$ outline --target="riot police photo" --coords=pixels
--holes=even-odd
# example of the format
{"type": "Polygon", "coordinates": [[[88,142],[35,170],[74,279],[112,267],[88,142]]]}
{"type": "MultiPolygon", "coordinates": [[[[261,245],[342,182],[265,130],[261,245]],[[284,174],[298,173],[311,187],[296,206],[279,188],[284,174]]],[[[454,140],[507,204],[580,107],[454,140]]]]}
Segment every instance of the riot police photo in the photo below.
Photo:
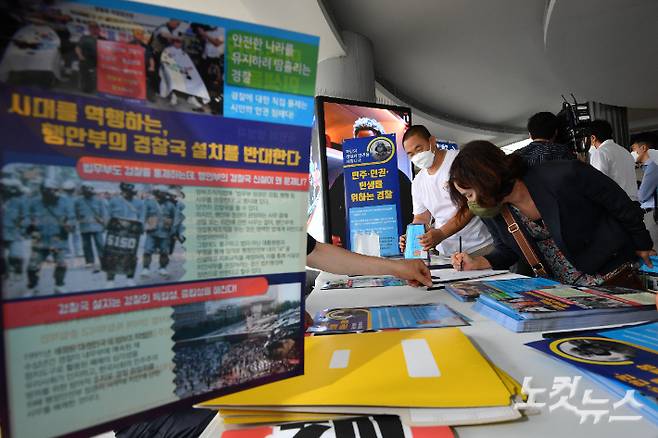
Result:
{"type": "Polygon", "coordinates": [[[3,293],[5,299],[40,297],[56,294],[126,288],[176,281],[183,277],[185,259],[184,189],[180,186],[160,185],[119,182],[81,180],[73,167],[34,165],[11,163],[2,168],[3,242],[2,271],[3,293]],[[156,254],[158,259],[153,267],[153,259],[156,254]]]}

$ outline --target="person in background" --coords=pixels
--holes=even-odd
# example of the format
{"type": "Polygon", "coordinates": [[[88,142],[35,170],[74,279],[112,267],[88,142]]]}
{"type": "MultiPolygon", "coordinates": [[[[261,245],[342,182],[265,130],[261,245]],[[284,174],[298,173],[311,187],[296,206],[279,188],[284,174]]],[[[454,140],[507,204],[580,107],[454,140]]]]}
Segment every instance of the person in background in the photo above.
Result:
{"type": "Polygon", "coordinates": [[[103,233],[108,221],[108,209],[105,201],[96,195],[93,185],[88,182],[81,183],[81,196],[76,199],[74,205],[76,217],[79,224],[82,241],[82,247],[87,268],[93,268],[95,272],[100,272],[100,263],[104,246],[103,233]],[[95,266],[94,246],[99,261],[99,265],[95,266]]]}
{"type": "Polygon", "coordinates": [[[143,28],[134,28],[132,32],[133,37],[129,44],[140,46],[144,51],[144,60],[146,79],[146,93],[148,101],[153,101],[158,85],[156,63],[153,53],[152,47],[147,42],[143,28]]]}
{"type": "Polygon", "coordinates": [[[651,267],[652,242],[643,222],[639,204],[632,201],[613,180],[578,160],[552,161],[528,168],[519,155],[508,155],[488,141],[473,141],[464,146],[451,167],[449,180],[451,197],[461,211],[469,210],[482,218],[494,238],[495,250],[488,255],[473,257],[466,253],[453,254],[452,261],[455,269],[475,270],[507,268],[524,256],[502,215],[509,211],[520,231],[534,249],[549,277],[562,283],[587,286],[602,284],[641,287],[637,278],[633,274],[633,264],[640,257],[651,267]]]}
{"type": "Polygon", "coordinates": [[[79,61],[80,81],[81,90],[86,93],[92,93],[96,92],[97,47],[97,41],[106,39],[101,36],[101,29],[98,24],[94,22],[90,22],[87,26],[89,32],[80,38],[75,50],[77,56],[79,61]]]}
{"type": "Polygon", "coordinates": [[[223,97],[224,65],[225,47],[224,30],[215,26],[207,28],[199,26],[197,32],[203,41],[203,47],[201,73],[211,98],[211,102],[210,106],[213,114],[218,114],[222,111],[221,104],[223,97]]]}
{"type": "Polygon", "coordinates": [[[149,44],[152,50],[153,57],[156,63],[155,70],[156,72],[158,70],[160,57],[165,48],[173,44],[174,37],[183,33],[185,27],[181,21],[172,17],[165,23],[154,29],[150,39],[149,44]]]}
{"type": "Polygon", "coordinates": [[[376,120],[372,118],[365,117],[361,117],[354,122],[353,127],[354,138],[358,138],[376,136],[384,135],[385,131],[384,127],[376,120]]]}
{"type": "MultiPolygon", "coordinates": [[[[33,296],[37,294],[37,288],[40,278],[40,272],[49,256],[52,256],[55,265],[53,275],[55,284],[54,289],[55,294],[66,292],[65,281],[67,266],[65,255],[68,245],[68,237],[75,220],[72,204],[66,201],[59,193],[59,185],[53,180],[46,180],[41,184],[40,195],[32,199],[28,207],[27,222],[27,233],[32,237],[32,247],[27,269],[28,279],[28,286],[27,296],[33,296]]],[[[47,291],[48,295],[52,291],[47,291]]]]}
{"type": "Polygon", "coordinates": [[[619,185],[628,195],[632,200],[637,201],[638,197],[635,170],[635,164],[633,158],[627,150],[612,140],[612,128],[609,122],[602,120],[593,120],[588,127],[590,145],[597,150],[590,152],[590,164],[595,168],[609,177],[619,185]]]}
{"type": "Polygon", "coordinates": [[[2,273],[3,277],[9,279],[18,281],[22,278],[24,267],[24,253],[23,249],[24,235],[24,231],[27,213],[28,198],[24,194],[23,185],[18,179],[10,178],[3,178],[0,187],[0,191],[2,198],[2,227],[3,260],[2,273]]]}
{"type": "Polygon", "coordinates": [[[657,222],[658,218],[657,202],[658,186],[658,165],[649,157],[649,151],[655,149],[655,145],[650,140],[640,139],[633,143],[631,155],[639,166],[642,174],[641,181],[638,192],[638,200],[644,213],[644,223],[651,236],[654,246],[654,251],[658,243],[658,226],[657,222]]]}
{"type": "MultiPolygon", "coordinates": [[[[67,256],[71,258],[74,257],[82,257],[83,253],[82,244],[79,225],[76,217],[69,235],[68,252],[67,256]]],[[[61,186],[61,197],[69,204],[68,208],[73,210],[75,206],[77,185],[72,179],[66,179],[61,186]]]]}
{"type": "MultiPolygon", "coordinates": [[[[113,218],[122,219],[139,222],[144,229],[145,215],[145,209],[144,202],[136,197],[137,193],[135,184],[122,182],[119,184],[120,194],[115,196],[110,199],[108,207],[110,220],[113,218]]],[[[109,289],[116,287],[114,281],[117,273],[113,268],[111,263],[107,263],[106,271],[107,279],[105,287],[109,289]]],[[[132,287],[136,285],[134,278],[137,265],[136,257],[131,264],[131,269],[125,273],[127,278],[126,285],[132,287]]]]}
{"type": "Polygon", "coordinates": [[[176,207],[175,221],[173,225],[173,232],[170,239],[169,250],[170,256],[174,253],[176,242],[184,243],[186,239],[184,234],[186,229],[184,223],[185,216],[183,212],[185,208],[185,203],[179,198],[184,198],[185,196],[180,186],[176,187],[170,187],[167,193],[169,199],[176,207]]]}
{"type": "Polygon", "coordinates": [[[538,112],[528,119],[527,128],[530,138],[533,141],[526,146],[514,152],[522,157],[528,166],[533,166],[539,164],[544,161],[557,160],[569,160],[576,159],[575,153],[572,149],[565,145],[555,143],[559,127],[559,123],[558,119],[553,113],[547,112],[538,112]]]}
{"type": "Polygon", "coordinates": [[[143,260],[143,266],[140,275],[147,278],[150,274],[150,268],[153,254],[157,252],[159,254],[158,271],[159,275],[165,277],[169,275],[167,269],[170,260],[169,256],[170,252],[171,240],[174,234],[174,225],[177,221],[178,210],[168,195],[166,186],[158,185],[152,191],[154,199],[149,199],[144,203],[146,211],[146,239],[144,247],[143,260]],[[152,227],[148,228],[150,223],[152,223],[152,227]]]}
{"type": "MultiPolygon", "coordinates": [[[[441,253],[449,256],[459,250],[459,238],[463,240],[463,250],[475,255],[485,255],[493,249],[491,236],[482,221],[467,211],[460,215],[451,200],[448,185],[449,169],[460,151],[438,149],[435,138],[424,125],[413,125],[403,135],[403,146],[410,160],[421,170],[412,181],[413,223],[429,225],[433,217],[436,227],[428,229],[426,233],[420,236],[420,242],[426,251],[439,245],[441,253]]],[[[406,246],[406,235],[401,235],[398,243],[403,253],[406,246]]]]}
{"type": "Polygon", "coordinates": [[[185,51],[183,45],[183,35],[177,32],[172,38],[172,45],[166,48],[163,52],[160,59],[160,95],[163,99],[169,97],[169,101],[172,106],[176,106],[179,100],[178,95],[185,97],[188,104],[196,111],[202,111],[202,105],[194,94],[201,88],[207,95],[207,89],[190,57],[185,51]],[[179,79],[172,79],[171,74],[179,79]]]}

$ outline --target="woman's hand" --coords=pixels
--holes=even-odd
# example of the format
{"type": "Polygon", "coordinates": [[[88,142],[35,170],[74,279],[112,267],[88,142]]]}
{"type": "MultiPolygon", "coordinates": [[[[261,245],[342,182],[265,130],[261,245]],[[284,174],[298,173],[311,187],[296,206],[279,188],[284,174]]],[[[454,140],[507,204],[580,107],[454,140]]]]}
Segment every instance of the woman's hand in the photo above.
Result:
{"type": "Polygon", "coordinates": [[[492,268],[489,262],[484,256],[479,256],[473,257],[464,252],[460,253],[456,253],[451,256],[451,262],[454,269],[458,271],[465,270],[479,270],[492,268]]]}

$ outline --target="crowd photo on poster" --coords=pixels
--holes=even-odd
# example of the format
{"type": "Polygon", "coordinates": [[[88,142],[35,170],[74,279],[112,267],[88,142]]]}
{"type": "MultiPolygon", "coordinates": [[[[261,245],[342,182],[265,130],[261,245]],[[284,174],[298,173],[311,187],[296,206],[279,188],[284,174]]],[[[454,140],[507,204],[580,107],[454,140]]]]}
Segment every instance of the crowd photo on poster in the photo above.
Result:
{"type": "Polygon", "coordinates": [[[0,35],[0,81],[13,85],[37,86],[60,91],[136,100],[149,107],[221,115],[223,108],[225,29],[216,26],[186,22],[175,18],[159,17],[61,1],[20,1],[20,8],[6,9],[1,7],[4,25],[0,35]]]}
{"type": "Polygon", "coordinates": [[[292,371],[301,365],[302,347],[299,341],[300,303],[296,290],[285,285],[272,285],[267,294],[257,298],[194,303],[175,307],[173,317],[175,378],[177,396],[182,398],[232,386],[273,375],[292,371]]]}

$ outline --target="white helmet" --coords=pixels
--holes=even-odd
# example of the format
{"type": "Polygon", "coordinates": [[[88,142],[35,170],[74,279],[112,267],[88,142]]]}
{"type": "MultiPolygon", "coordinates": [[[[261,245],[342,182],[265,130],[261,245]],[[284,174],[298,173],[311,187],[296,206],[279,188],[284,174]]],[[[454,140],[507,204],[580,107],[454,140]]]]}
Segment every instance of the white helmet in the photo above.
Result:
{"type": "Polygon", "coordinates": [[[61,188],[64,190],[75,190],[76,186],[75,182],[71,180],[67,180],[63,182],[61,188]]]}

